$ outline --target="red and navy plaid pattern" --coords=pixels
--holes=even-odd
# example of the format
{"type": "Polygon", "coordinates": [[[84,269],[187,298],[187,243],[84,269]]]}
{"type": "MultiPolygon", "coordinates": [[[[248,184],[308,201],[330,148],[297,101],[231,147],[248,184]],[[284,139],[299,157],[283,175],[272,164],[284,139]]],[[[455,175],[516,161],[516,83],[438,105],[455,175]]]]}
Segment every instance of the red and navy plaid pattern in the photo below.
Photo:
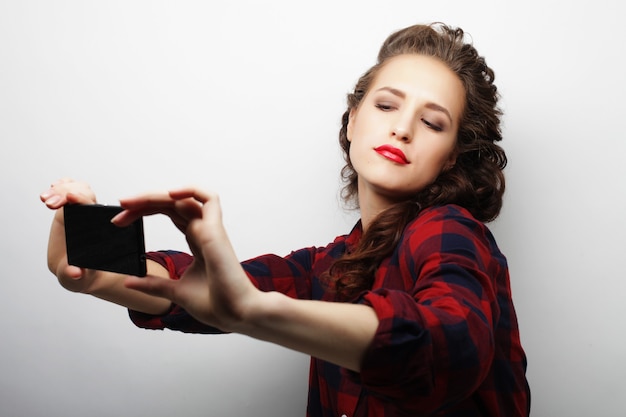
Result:
{"type": "MultiPolygon", "coordinates": [[[[507,263],[486,226],[474,219],[466,210],[454,205],[426,209],[407,226],[400,243],[390,257],[382,262],[377,272],[372,290],[363,293],[355,302],[367,304],[376,310],[380,323],[375,338],[365,357],[360,374],[315,358],[311,359],[308,416],[388,417],[393,416],[497,416],[516,417],[529,415],[530,393],[526,378],[526,358],[520,343],[517,320],[512,300],[507,263]]],[[[333,262],[356,244],[362,234],[358,223],[349,235],[341,236],[324,248],[304,248],[284,257],[266,255],[241,263],[251,280],[263,291],[278,291],[295,298],[334,301],[334,295],[324,289],[318,278],[333,262]]],[[[130,311],[131,317],[138,326],[155,329],[168,328],[193,333],[215,333],[219,331],[196,321],[175,305],[167,315],[152,316],[130,311]]],[[[149,257],[167,267],[173,279],[177,279],[191,262],[191,256],[178,252],[152,252],[149,257]]]]}

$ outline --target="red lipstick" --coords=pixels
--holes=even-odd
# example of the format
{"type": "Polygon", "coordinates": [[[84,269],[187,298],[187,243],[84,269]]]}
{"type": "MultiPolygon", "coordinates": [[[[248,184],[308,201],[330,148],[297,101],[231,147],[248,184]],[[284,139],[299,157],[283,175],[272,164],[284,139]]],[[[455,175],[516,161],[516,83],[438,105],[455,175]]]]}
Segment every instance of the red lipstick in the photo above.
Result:
{"type": "Polygon", "coordinates": [[[382,156],[398,164],[407,164],[409,163],[404,153],[399,149],[390,145],[382,145],[373,149],[382,156]]]}

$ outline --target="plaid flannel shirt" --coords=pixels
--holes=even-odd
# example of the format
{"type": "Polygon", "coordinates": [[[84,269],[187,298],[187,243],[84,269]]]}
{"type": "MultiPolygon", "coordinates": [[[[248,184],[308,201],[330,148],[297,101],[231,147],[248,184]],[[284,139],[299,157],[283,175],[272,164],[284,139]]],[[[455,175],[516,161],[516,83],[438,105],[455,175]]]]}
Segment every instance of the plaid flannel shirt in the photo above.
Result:
{"type": "MultiPolygon", "coordinates": [[[[517,320],[512,300],[507,263],[488,228],[459,206],[449,205],[426,209],[406,227],[400,242],[392,254],[380,264],[372,289],[362,294],[355,302],[372,306],[380,321],[374,340],[366,354],[359,374],[315,358],[311,359],[307,417],[333,416],[364,417],[417,416],[512,417],[529,416],[530,393],[526,377],[526,358],[520,342],[517,320]]],[[[356,245],[362,233],[359,222],[349,235],[337,237],[334,242],[322,248],[311,247],[292,252],[287,256],[265,255],[243,262],[242,266],[255,285],[263,291],[278,291],[294,298],[335,301],[332,293],[325,290],[318,277],[336,260],[356,245]]],[[[131,318],[137,326],[153,329],[167,328],[194,333],[220,333],[217,329],[199,323],[178,306],[173,306],[168,314],[153,316],[131,311],[131,318]]],[[[148,257],[167,267],[173,279],[178,279],[193,258],[181,252],[164,251],[151,253],[148,257]]]]}

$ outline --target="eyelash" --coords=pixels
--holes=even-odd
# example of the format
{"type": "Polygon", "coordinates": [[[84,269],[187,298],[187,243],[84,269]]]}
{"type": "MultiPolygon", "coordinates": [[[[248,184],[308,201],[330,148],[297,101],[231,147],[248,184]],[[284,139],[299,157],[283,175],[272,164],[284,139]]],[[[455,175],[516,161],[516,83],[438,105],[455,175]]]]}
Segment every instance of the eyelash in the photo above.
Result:
{"type": "Polygon", "coordinates": [[[443,131],[443,128],[424,119],[421,119],[426,125],[429,128],[435,131],[439,132],[443,131]]]}
{"type": "Polygon", "coordinates": [[[376,107],[381,110],[384,111],[389,111],[395,108],[391,105],[385,104],[376,104],[376,107]]]}
{"type": "MultiPolygon", "coordinates": [[[[440,132],[444,129],[440,126],[422,118],[421,121],[429,128],[437,132],[440,132]]],[[[391,105],[385,104],[377,104],[375,105],[379,110],[387,112],[392,110],[395,108],[391,105]]]]}

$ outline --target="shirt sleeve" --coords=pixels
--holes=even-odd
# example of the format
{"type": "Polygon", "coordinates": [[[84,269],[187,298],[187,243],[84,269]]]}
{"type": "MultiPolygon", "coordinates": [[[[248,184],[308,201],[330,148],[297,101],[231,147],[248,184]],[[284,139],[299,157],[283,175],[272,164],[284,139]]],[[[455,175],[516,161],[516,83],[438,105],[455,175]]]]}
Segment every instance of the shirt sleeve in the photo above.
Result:
{"type": "Polygon", "coordinates": [[[499,314],[496,293],[497,279],[508,279],[505,260],[499,253],[486,227],[466,214],[445,209],[425,214],[409,225],[399,246],[396,262],[381,266],[385,273],[409,276],[413,281],[411,290],[388,288],[380,288],[364,293],[357,302],[373,307],[379,318],[379,325],[373,341],[364,358],[360,374],[350,374],[372,392],[398,403],[405,403],[403,408],[415,413],[430,413],[465,399],[476,390],[489,371],[494,354],[494,325],[499,314]]]}
{"type": "Polygon", "coordinates": [[[263,292],[276,291],[296,299],[311,299],[312,295],[312,278],[315,268],[319,268],[320,262],[317,262],[317,255],[324,252],[322,249],[311,247],[294,251],[284,257],[279,256],[272,254],[267,254],[242,262],[242,267],[250,279],[263,292]]]}
{"type": "MultiPolygon", "coordinates": [[[[136,326],[147,329],[158,330],[169,329],[189,333],[214,334],[224,333],[218,329],[200,322],[194,318],[185,310],[176,304],[172,304],[171,308],[162,315],[153,315],[140,312],[133,310],[129,310],[129,316],[131,320],[136,326]]],[[[171,251],[159,251],[146,253],[147,258],[158,263],[168,270],[171,279],[178,280],[193,260],[192,256],[183,252],[171,251]]]]}
{"type": "MultiPolygon", "coordinates": [[[[277,291],[294,298],[303,298],[307,299],[311,297],[311,266],[314,262],[318,250],[314,248],[307,248],[293,252],[284,258],[273,254],[264,255],[241,263],[241,265],[253,284],[262,291],[277,291]]],[[[139,327],[148,329],[161,330],[166,328],[189,333],[217,334],[222,332],[218,329],[204,324],[198,321],[178,305],[172,305],[169,311],[161,315],[152,315],[135,311],[129,309],[129,315],[133,323],[139,327]]],[[[190,254],[174,251],[147,252],[147,258],[158,263],[168,270],[171,279],[179,279],[194,259],[190,254]]]]}

